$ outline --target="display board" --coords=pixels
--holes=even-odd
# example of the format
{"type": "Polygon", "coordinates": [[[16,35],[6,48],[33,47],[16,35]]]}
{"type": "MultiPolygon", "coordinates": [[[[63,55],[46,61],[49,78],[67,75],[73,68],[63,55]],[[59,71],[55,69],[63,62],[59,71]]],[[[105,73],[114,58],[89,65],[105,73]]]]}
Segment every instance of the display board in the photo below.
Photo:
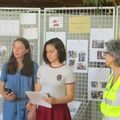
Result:
{"type": "MultiPolygon", "coordinates": [[[[40,57],[40,29],[40,8],[0,8],[0,72],[1,74],[2,64],[9,60],[8,59],[11,54],[11,50],[13,41],[17,38],[23,37],[29,41],[31,47],[32,55],[32,59],[39,64],[40,60],[39,55],[40,57]]],[[[1,97],[0,98],[0,120],[4,120],[2,118],[2,107],[3,101],[1,97]]]]}
{"type": "Polygon", "coordinates": [[[102,116],[102,115],[99,109],[99,105],[102,99],[102,95],[104,90],[107,83],[107,77],[110,73],[110,69],[105,66],[105,58],[104,54],[105,50],[105,42],[111,40],[109,39],[114,39],[115,25],[115,8],[113,7],[104,7],[100,8],[92,7],[84,7],[80,8],[45,8],[44,11],[44,42],[53,37],[57,37],[61,39],[64,43],[66,47],[67,53],[67,59],[66,64],[70,66],[74,72],[76,76],[76,81],[75,100],[80,102],[81,103],[76,114],[74,115],[73,120],[101,120],[102,116]],[[106,72],[101,72],[104,71],[106,72]],[[93,77],[91,76],[94,75],[93,77]],[[103,77],[100,76],[102,75],[103,77]]]}
{"type": "MultiPolygon", "coordinates": [[[[2,66],[3,62],[7,61],[11,52],[11,46],[13,41],[18,37],[24,37],[28,39],[31,45],[32,52],[32,56],[33,60],[39,63],[43,62],[42,54],[44,42],[51,38],[56,37],[60,38],[64,43],[66,47],[67,55],[67,59],[66,64],[70,66],[73,70],[75,74],[76,78],[76,82],[75,99],[80,105],[73,102],[72,105],[73,106],[71,110],[74,115],[72,116],[73,120],[101,120],[102,115],[99,109],[99,106],[102,99],[102,94],[106,85],[107,81],[107,77],[111,70],[105,66],[105,60],[104,56],[105,48],[104,42],[114,38],[115,34],[115,7],[104,7],[100,8],[92,7],[80,7],[78,8],[44,8],[41,12],[41,8],[1,8],[0,11],[0,71],[2,66]],[[74,107],[73,103],[76,107],[74,112],[74,107]]],[[[116,18],[117,21],[116,24],[116,35],[119,36],[118,28],[119,18],[120,11],[118,6],[116,18]]],[[[0,99],[0,110],[2,114],[2,104],[4,100],[0,99]]]]}

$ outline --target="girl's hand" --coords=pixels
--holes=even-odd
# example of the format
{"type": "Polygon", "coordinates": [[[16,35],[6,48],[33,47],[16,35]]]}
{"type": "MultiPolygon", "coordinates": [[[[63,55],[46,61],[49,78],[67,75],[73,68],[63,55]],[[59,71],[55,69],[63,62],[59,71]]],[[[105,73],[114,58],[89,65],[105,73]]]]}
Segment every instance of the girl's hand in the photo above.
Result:
{"type": "Polygon", "coordinates": [[[26,106],[27,111],[28,110],[32,109],[32,106],[35,105],[30,102],[28,102],[26,106]]]}
{"type": "Polygon", "coordinates": [[[33,105],[29,111],[28,112],[28,116],[27,114],[28,120],[36,120],[36,107],[34,106],[33,105]]]}
{"type": "Polygon", "coordinates": [[[56,98],[55,98],[51,96],[49,97],[44,98],[44,102],[45,101],[51,104],[56,104],[56,98]]]}
{"type": "Polygon", "coordinates": [[[5,91],[5,92],[2,93],[2,97],[5,99],[10,101],[16,99],[16,96],[13,92],[9,93],[5,91]]]}

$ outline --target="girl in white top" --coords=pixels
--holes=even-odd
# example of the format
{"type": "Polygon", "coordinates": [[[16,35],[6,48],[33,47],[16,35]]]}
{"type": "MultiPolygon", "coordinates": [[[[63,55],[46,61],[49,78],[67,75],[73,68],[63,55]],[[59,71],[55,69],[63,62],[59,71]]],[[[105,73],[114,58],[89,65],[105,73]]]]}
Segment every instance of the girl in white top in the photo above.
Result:
{"type": "Polygon", "coordinates": [[[38,81],[36,85],[36,90],[40,90],[41,92],[46,93],[50,96],[49,97],[45,99],[48,103],[52,104],[52,108],[42,107],[44,106],[38,106],[37,112],[36,115],[36,120],[71,120],[71,118],[70,113],[68,108],[67,103],[72,101],[74,98],[75,80],[75,76],[72,71],[70,67],[65,65],[64,62],[66,59],[66,53],[65,48],[63,43],[60,39],[56,38],[53,38],[46,42],[44,47],[43,56],[44,60],[46,64],[40,66],[37,73],[37,77],[38,81]]]}

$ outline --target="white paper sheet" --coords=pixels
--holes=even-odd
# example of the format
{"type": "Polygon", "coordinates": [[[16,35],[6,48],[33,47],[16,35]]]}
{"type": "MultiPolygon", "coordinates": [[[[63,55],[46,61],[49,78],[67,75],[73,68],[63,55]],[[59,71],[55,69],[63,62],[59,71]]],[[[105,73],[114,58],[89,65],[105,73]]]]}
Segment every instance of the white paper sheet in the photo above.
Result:
{"type": "Polygon", "coordinates": [[[65,45],[66,37],[65,32],[46,32],[46,41],[50,40],[48,39],[56,38],[56,37],[60,39],[61,39],[65,46],[66,44],[65,45]]]}
{"type": "Polygon", "coordinates": [[[68,104],[68,105],[72,119],[73,119],[77,112],[80,106],[81,102],[82,101],[73,101],[69,103],[68,104]]]}
{"type": "Polygon", "coordinates": [[[38,29],[36,28],[25,28],[27,29],[23,29],[23,37],[25,37],[27,39],[38,39],[38,29]]]}
{"type": "Polygon", "coordinates": [[[20,23],[23,24],[29,25],[30,24],[36,24],[36,14],[34,13],[22,13],[20,16],[20,23]]]}
{"type": "Polygon", "coordinates": [[[105,58],[104,53],[106,49],[104,43],[112,39],[114,39],[114,29],[106,28],[103,29],[102,27],[102,29],[98,28],[93,28],[91,29],[90,38],[90,61],[95,62],[105,62],[105,58]]]}
{"type": "Polygon", "coordinates": [[[74,72],[81,73],[87,73],[88,67],[88,40],[67,40],[67,64],[71,67],[74,72]]]}
{"type": "Polygon", "coordinates": [[[34,104],[39,105],[50,108],[52,107],[51,104],[50,104],[43,100],[43,99],[47,97],[47,95],[43,93],[39,92],[27,91],[26,90],[26,95],[29,97],[30,101],[34,104]]]}
{"type": "Polygon", "coordinates": [[[19,28],[20,30],[19,25],[19,20],[0,20],[0,36],[19,36],[19,28]]]}
{"type": "Polygon", "coordinates": [[[104,91],[107,84],[109,75],[110,73],[110,69],[108,68],[97,68],[91,67],[90,69],[89,67],[88,78],[88,99],[91,100],[99,100],[101,101],[103,97],[103,91],[104,91]]]}

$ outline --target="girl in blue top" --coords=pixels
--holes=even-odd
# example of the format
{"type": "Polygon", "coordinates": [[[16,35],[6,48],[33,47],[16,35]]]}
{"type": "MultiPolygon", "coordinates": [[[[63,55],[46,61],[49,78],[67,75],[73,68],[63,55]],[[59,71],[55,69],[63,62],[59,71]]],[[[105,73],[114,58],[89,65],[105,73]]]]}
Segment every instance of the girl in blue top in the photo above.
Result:
{"type": "MultiPolygon", "coordinates": [[[[13,42],[12,49],[12,53],[7,63],[3,64],[2,73],[1,72],[0,83],[0,92],[3,98],[4,98],[3,111],[3,120],[22,120],[33,119],[31,118],[33,117],[28,115],[28,111],[26,109],[26,104],[28,103],[28,99],[26,96],[25,92],[34,90],[34,86],[36,82],[36,73],[39,65],[32,61],[31,56],[30,47],[29,43],[26,39],[22,38],[18,38],[13,42]],[[12,92],[9,92],[4,88],[11,89],[12,92]]],[[[29,112],[33,113],[31,108],[31,110],[29,112]]]]}

